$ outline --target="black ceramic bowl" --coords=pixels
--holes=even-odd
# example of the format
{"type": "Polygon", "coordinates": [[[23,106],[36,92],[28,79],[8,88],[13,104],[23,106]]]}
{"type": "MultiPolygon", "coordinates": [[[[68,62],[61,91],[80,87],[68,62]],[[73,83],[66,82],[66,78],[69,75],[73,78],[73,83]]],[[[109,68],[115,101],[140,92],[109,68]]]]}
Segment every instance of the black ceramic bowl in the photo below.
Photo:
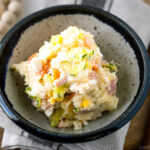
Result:
{"type": "Polygon", "coordinates": [[[79,6],[70,5],[66,6],[58,6],[45,9],[30,15],[19,22],[9,31],[0,44],[0,91],[1,95],[0,102],[1,106],[10,119],[21,128],[34,136],[44,140],[62,142],[69,142],[67,143],[90,141],[110,134],[123,126],[130,121],[130,120],[140,108],[143,103],[149,89],[150,77],[150,66],[147,52],[142,42],[136,33],[123,21],[109,13],[99,9],[87,6],[79,6]],[[42,45],[43,41],[49,39],[51,35],[58,33],[70,25],[75,25],[85,29],[94,34],[97,43],[99,44],[106,59],[111,60],[113,59],[121,64],[118,75],[119,80],[118,85],[118,92],[117,94],[120,99],[118,107],[116,110],[110,113],[105,113],[102,117],[90,122],[89,125],[80,130],[75,131],[72,129],[60,129],[49,127],[49,123],[45,116],[34,109],[24,93],[24,87],[18,87],[20,81],[15,85],[16,80],[11,74],[9,70],[9,64],[20,61],[25,59],[42,45]],[[49,17],[50,18],[37,25],[37,23],[49,17]],[[28,29],[32,25],[32,27],[28,29]],[[21,40],[19,40],[21,36],[21,40]]]}

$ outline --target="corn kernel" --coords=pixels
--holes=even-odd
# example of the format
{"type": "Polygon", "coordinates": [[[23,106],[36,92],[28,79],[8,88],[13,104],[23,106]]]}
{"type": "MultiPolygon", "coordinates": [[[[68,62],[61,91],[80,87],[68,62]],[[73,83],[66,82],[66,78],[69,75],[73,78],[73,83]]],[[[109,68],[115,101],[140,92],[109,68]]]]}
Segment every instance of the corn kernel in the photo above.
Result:
{"type": "Polygon", "coordinates": [[[52,83],[53,81],[52,77],[50,75],[46,74],[45,74],[43,78],[44,83],[52,83]]]}
{"type": "Polygon", "coordinates": [[[53,106],[55,104],[56,100],[57,99],[54,99],[53,97],[48,100],[53,106]]]}
{"type": "Polygon", "coordinates": [[[87,53],[87,50],[85,49],[81,49],[81,54],[83,54],[87,53]]]}
{"type": "Polygon", "coordinates": [[[63,38],[59,35],[54,35],[56,36],[52,36],[51,41],[52,44],[54,45],[58,44],[62,44],[63,42],[63,38]]]}
{"type": "Polygon", "coordinates": [[[91,104],[90,100],[86,100],[86,99],[82,101],[81,104],[81,108],[83,108],[87,107],[91,104]]]}
{"type": "Polygon", "coordinates": [[[112,79],[109,75],[108,79],[111,80],[112,79]]]}
{"type": "Polygon", "coordinates": [[[78,36],[80,39],[84,39],[84,34],[80,32],[78,36]]]}
{"type": "Polygon", "coordinates": [[[59,102],[63,101],[63,98],[57,98],[56,101],[59,102]]]}
{"type": "Polygon", "coordinates": [[[92,64],[88,62],[86,62],[86,67],[90,69],[91,71],[92,69],[92,64]]]}
{"type": "Polygon", "coordinates": [[[48,90],[47,93],[48,98],[51,98],[53,95],[53,90],[48,90]]]}

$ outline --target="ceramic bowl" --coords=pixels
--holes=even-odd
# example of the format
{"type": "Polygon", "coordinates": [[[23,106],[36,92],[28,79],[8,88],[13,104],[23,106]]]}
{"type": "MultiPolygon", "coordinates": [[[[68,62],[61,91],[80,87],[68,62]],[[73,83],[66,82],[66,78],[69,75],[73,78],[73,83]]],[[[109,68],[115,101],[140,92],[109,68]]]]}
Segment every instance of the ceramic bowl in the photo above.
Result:
{"type": "Polygon", "coordinates": [[[16,124],[24,130],[35,137],[37,137],[44,140],[70,143],[77,142],[83,142],[93,140],[110,134],[123,126],[131,120],[131,119],[141,107],[144,101],[148,91],[150,82],[150,66],[147,52],[141,40],[135,32],[124,21],[109,13],[99,9],[87,6],[81,6],[67,5],[65,6],[58,6],[45,9],[32,14],[23,19],[12,28],[3,39],[0,44],[0,74],[1,78],[0,83],[0,89],[1,97],[0,102],[1,106],[10,119],[16,124]],[[61,129],[50,127],[49,121],[43,113],[39,112],[32,106],[31,102],[24,92],[24,88],[23,79],[18,75],[11,72],[10,67],[13,63],[17,63],[28,58],[31,54],[37,51],[44,41],[49,41],[51,36],[51,35],[60,33],[69,26],[76,26],[84,29],[92,33],[95,37],[96,42],[100,47],[105,59],[109,61],[112,60],[119,63],[120,67],[118,73],[118,85],[117,95],[119,98],[119,103],[117,109],[111,112],[105,112],[101,117],[89,122],[89,125],[80,130],[74,130],[71,128],[61,129]]]}

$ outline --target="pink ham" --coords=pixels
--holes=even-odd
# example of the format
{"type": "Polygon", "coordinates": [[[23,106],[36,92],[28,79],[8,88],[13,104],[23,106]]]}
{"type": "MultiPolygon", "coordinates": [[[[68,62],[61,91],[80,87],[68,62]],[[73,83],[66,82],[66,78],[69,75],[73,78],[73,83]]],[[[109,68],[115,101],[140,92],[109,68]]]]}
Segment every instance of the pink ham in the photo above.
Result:
{"type": "Polygon", "coordinates": [[[91,49],[91,42],[89,38],[85,37],[84,41],[86,46],[91,49]]]}
{"type": "Polygon", "coordinates": [[[46,104],[41,106],[41,110],[47,111],[45,110],[47,110],[51,107],[53,107],[50,103],[46,103],[46,104]]]}
{"type": "Polygon", "coordinates": [[[103,57],[101,55],[97,57],[91,59],[91,63],[94,65],[96,65],[99,69],[101,66],[101,64],[103,60],[103,57]]]}
{"type": "Polygon", "coordinates": [[[117,89],[116,85],[117,83],[118,78],[116,76],[116,79],[112,80],[110,84],[108,92],[110,93],[108,94],[115,94],[117,89]]]}
{"type": "Polygon", "coordinates": [[[59,128],[64,128],[65,126],[65,122],[62,120],[61,120],[58,125],[59,128]]]}
{"type": "Polygon", "coordinates": [[[58,79],[54,81],[54,85],[58,87],[59,86],[64,85],[68,80],[68,78],[66,74],[63,75],[63,76],[58,79]]]}
{"type": "Polygon", "coordinates": [[[93,71],[88,74],[88,78],[91,80],[96,80],[97,82],[97,79],[98,81],[97,76],[95,71],[93,71]]]}
{"type": "Polygon", "coordinates": [[[73,121],[69,120],[61,120],[58,125],[59,128],[63,128],[72,126],[73,125],[73,121]]]}

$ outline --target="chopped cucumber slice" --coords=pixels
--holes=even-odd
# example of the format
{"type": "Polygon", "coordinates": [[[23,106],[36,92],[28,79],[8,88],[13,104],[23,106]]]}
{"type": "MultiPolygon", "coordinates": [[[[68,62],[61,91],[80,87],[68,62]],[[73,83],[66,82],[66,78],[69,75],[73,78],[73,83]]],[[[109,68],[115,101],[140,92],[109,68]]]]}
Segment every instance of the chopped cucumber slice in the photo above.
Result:
{"type": "Polygon", "coordinates": [[[89,54],[85,53],[86,54],[82,55],[82,58],[84,58],[89,54]]]}
{"type": "Polygon", "coordinates": [[[110,72],[117,72],[118,70],[118,64],[110,63],[102,65],[103,68],[105,68],[109,69],[110,72]]]}
{"type": "Polygon", "coordinates": [[[41,102],[42,102],[41,98],[38,97],[35,99],[36,103],[36,107],[41,107],[41,102]]]}
{"type": "Polygon", "coordinates": [[[77,112],[78,112],[79,108],[74,108],[74,111],[77,112]]]}
{"type": "Polygon", "coordinates": [[[79,62],[73,63],[71,63],[67,61],[63,62],[62,63],[62,64],[67,73],[69,73],[69,75],[74,76],[76,76],[79,72],[84,70],[86,68],[86,64],[85,61],[81,61],[79,64],[79,62]]]}
{"type": "Polygon", "coordinates": [[[25,88],[25,92],[28,96],[29,95],[31,91],[31,86],[30,88],[29,86],[25,88]]]}
{"type": "Polygon", "coordinates": [[[54,111],[50,119],[51,123],[51,126],[54,127],[58,126],[59,122],[60,121],[64,111],[63,109],[59,109],[55,111],[54,111]]]}
{"type": "Polygon", "coordinates": [[[66,94],[67,89],[66,85],[62,85],[64,86],[54,87],[54,91],[53,96],[56,100],[60,98],[61,99],[65,98],[64,97],[65,92],[66,94]]]}

